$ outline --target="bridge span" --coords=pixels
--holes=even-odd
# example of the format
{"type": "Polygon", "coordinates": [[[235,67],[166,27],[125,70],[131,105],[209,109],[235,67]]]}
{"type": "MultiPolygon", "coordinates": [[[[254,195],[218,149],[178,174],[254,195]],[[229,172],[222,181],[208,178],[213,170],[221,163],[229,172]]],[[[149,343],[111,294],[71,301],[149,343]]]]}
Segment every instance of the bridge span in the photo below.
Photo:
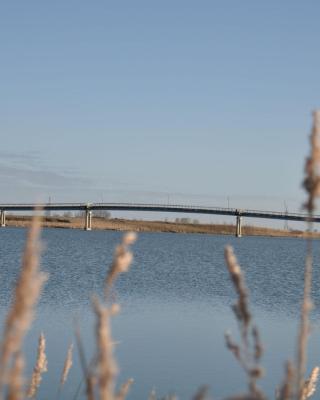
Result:
{"type": "Polygon", "coordinates": [[[84,211],[84,229],[89,231],[92,227],[92,212],[96,210],[119,211],[136,211],[185,213],[194,214],[206,214],[232,216],[236,216],[236,236],[241,238],[242,232],[242,217],[269,219],[282,220],[316,222],[320,222],[320,215],[315,215],[311,217],[305,213],[296,213],[242,209],[232,208],[209,207],[186,205],[176,205],[129,203],[53,203],[31,204],[21,204],[13,203],[11,204],[0,204],[0,227],[6,227],[6,212],[14,212],[23,211],[32,212],[38,209],[45,211],[84,211]]]}

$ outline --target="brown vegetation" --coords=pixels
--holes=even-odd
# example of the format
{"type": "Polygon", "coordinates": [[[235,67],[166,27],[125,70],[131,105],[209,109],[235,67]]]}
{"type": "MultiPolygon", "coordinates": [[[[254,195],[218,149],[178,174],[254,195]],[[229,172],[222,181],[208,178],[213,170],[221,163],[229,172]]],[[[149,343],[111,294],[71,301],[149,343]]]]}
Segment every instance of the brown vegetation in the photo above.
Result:
{"type": "MultiPolygon", "coordinates": [[[[101,230],[131,231],[140,232],[157,232],[180,233],[197,233],[223,235],[235,235],[236,227],[230,224],[198,224],[176,222],[154,221],[119,219],[106,219],[93,217],[92,224],[92,229],[101,230]]],[[[263,227],[259,227],[247,225],[242,226],[242,236],[258,236],[281,237],[299,237],[304,238],[310,236],[314,238],[320,238],[320,233],[314,232],[309,233],[301,230],[287,230],[263,227]]],[[[84,229],[84,219],[77,217],[45,217],[43,220],[43,227],[57,228],[84,229]]],[[[27,216],[7,215],[7,225],[17,227],[29,227],[32,217],[27,216]]]]}

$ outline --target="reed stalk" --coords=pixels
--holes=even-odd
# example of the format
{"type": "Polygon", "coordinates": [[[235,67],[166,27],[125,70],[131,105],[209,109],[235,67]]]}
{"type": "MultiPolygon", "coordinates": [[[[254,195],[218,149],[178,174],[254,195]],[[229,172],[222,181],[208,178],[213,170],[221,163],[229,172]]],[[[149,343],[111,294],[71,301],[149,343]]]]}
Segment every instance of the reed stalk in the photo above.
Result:
{"type": "Polygon", "coordinates": [[[229,333],[225,333],[226,346],[233,354],[240,364],[247,376],[249,393],[246,396],[252,399],[261,400],[266,397],[257,386],[257,380],[263,376],[264,371],[260,365],[260,361],[263,353],[263,347],[260,339],[260,335],[257,327],[252,324],[252,317],[249,310],[248,293],[245,283],[244,277],[235,255],[231,246],[225,246],[225,258],[231,279],[238,297],[238,301],[232,307],[239,326],[241,337],[241,342],[239,345],[234,342],[229,333]],[[251,337],[253,344],[250,348],[251,342],[250,339],[251,337]]]}
{"type": "Polygon", "coordinates": [[[8,386],[6,400],[23,400],[25,395],[24,388],[24,384],[25,382],[23,377],[23,373],[25,364],[23,356],[21,352],[18,352],[14,358],[12,367],[9,373],[8,386]]]}
{"type": "Polygon", "coordinates": [[[110,326],[110,310],[101,304],[96,297],[93,300],[93,306],[96,316],[96,336],[98,352],[97,359],[97,377],[100,396],[99,395],[100,400],[111,400],[115,398],[114,392],[115,380],[118,370],[116,362],[113,356],[113,343],[110,326]]]}
{"type": "Polygon", "coordinates": [[[294,397],[294,388],[295,370],[293,365],[291,361],[286,362],[286,372],[284,381],[280,388],[278,388],[277,387],[275,396],[276,400],[292,400],[294,397]]]}
{"type": "Polygon", "coordinates": [[[125,383],[121,385],[120,389],[116,396],[116,400],[125,400],[132,385],[134,381],[132,378],[129,378],[125,383]]]}
{"type": "Polygon", "coordinates": [[[100,400],[114,400],[116,399],[123,400],[128,392],[133,380],[128,380],[116,395],[115,390],[115,379],[118,372],[117,364],[113,354],[114,346],[116,342],[112,339],[111,330],[111,317],[120,312],[120,305],[111,301],[110,295],[113,284],[119,274],[127,272],[133,260],[133,255],[129,247],[136,241],[136,233],[130,232],[123,235],[121,243],[116,248],[112,263],[105,279],[105,297],[107,305],[102,304],[97,297],[93,297],[92,301],[93,309],[96,315],[96,336],[97,350],[95,370],[89,371],[90,382],[98,385],[99,396],[100,400]]]}
{"type": "Polygon", "coordinates": [[[42,379],[42,374],[47,371],[47,359],[45,351],[46,343],[45,338],[43,333],[41,333],[39,338],[38,347],[37,358],[30,383],[29,388],[27,392],[27,397],[30,398],[35,398],[42,379]]]}
{"type": "MultiPolygon", "coordinates": [[[[308,338],[310,330],[310,326],[309,315],[312,308],[311,290],[312,286],[312,267],[313,262],[312,239],[308,237],[307,242],[307,253],[305,262],[304,279],[304,288],[300,316],[300,324],[298,336],[297,351],[297,366],[296,389],[296,399],[302,400],[304,395],[305,379],[307,356],[307,352],[308,338]]],[[[303,182],[303,186],[307,193],[307,200],[304,206],[307,210],[309,214],[308,228],[312,231],[312,222],[311,218],[315,210],[315,203],[320,194],[320,111],[313,111],[313,124],[310,137],[310,146],[311,144],[310,156],[306,159],[305,168],[305,178],[303,182]]]]}
{"type": "MultiPolygon", "coordinates": [[[[21,272],[17,282],[14,295],[11,306],[7,315],[4,326],[3,338],[0,347],[0,400],[2,397],[3,386],[7,381],[7,375],[9,366],[12,359],[17,360],[17,355],[21,350],[22,344],[26,333],[30,327],[34,317],[35,307],[39,298],[43,285],[46,279],[46,275],[40,271],[39,265],[40,249],[40,220],[37,216],[32,221],[28,234],[23,256],[21,272]]],[[[15,370],[21,372],[21,369],[18,368],[15,370]]]]}
{"type": "Polygon", "coordinates": [[[60,387],[62,388],[67,380],[69,373],[73,363],[73,344],[71,344],[68,349],[64,365],[60,381],[60,387]]]}

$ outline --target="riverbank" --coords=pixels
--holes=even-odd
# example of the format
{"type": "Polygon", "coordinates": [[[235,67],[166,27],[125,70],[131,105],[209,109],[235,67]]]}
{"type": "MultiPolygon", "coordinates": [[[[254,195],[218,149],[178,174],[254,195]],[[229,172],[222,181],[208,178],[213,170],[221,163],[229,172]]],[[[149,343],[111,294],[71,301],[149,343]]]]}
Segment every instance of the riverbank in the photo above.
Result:
{"type": "MultiPolygon", "coordinates": [[[[235,235],[235,225],[217,224],[183,223],[159,221],[131,220],[113,218],[109,219],[93,217],[92,224],[92,229],[103,230],[110,230],[125,231],[129,230],[139,232],[162,232],[185,233],[198,233],[228,235],[235,235]]],[[[242,236],[258,236],[281,237],[307,237],[320,238],[320,233],[316,232],[309,233],[299,230],[288,230],[242,225],[242,236]]],[[[43,217],[43,227],[57,228],[84,229],[84,219],[77,217],[58,217],[43,217]]],[[[30,226],[31,216],[25,216],[7,215],[6,220],[7,226],[18,227],[26,227],[30,226]]]]}

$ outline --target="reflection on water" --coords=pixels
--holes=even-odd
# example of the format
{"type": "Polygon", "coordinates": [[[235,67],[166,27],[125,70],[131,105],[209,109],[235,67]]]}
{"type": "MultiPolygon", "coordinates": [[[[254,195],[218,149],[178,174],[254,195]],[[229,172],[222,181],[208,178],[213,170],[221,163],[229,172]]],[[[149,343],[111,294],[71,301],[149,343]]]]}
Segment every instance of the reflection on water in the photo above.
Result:
{"type": "MultiPolygon", "coordinates": [[[[135,380],[130,399],[146,399],[151,389],[155,388],[158,394],[177,393],[180,398],[190,398],[199,385],[208,384],[216,398],[245,390],[245,378],[239,367],[225,348],[223,337],[225,329],[231,330],[236,336],[237,329],[230,307],[236,298],[223,260],[223,248],[228,243],[232,244],[245,273],[251,297],[252,308],[261,332],[266,349],[263,362],[268,372],[262,384],[271,398],[275,386],[283,379],[283,362],[289,357],[293,358],[300,299],[302,295],[305,242],[301,239],[244,237],[240,239],[224,236],[157,233],[142,233],[134,246],[135,260],[129,273],[120,277],[116,286],[118,299],[122,305],[122,313],[113,320],[114,339],[120,342],[115,352],[120,366],[119,383],[132,376],[135,380]]],[[[103,282],[115,245],[120,241],[121,233],[104,231],[52,230],[47,229],[42,232],[45,248],[42,260],[43,269],[49,272],[50,276],[39,305],[37,319],[26,341],[26,352],[30,372],[36,355],[37,335],[43,330],[47,338],[49,369],[43,380],[39,398],[55,398],[61,370],[68,345],[73,338],[74,319],[81,325],[82,338],[88,357],[94,350],[94,323],[90,306],[90,297],[92,293],[102,294],[103,282]]],[[[0,230],[1,280],[0,292],[1,318],[9,303],[12,287],[19,271],[26,230],[8,228],[0,230]]],[[[73,396],[82,377],[77,356],[63,395],[67,399],[73,396]]],[[[313,317],[316,327],[311,343],[310,368],[319,362],[318,330],[316,323],[319,314],[316,307],[313,317]]],[[[319,244],[315,242],[315,271],[313,293],[316,306],[320,303],[319,276],[319,244]]]]}

